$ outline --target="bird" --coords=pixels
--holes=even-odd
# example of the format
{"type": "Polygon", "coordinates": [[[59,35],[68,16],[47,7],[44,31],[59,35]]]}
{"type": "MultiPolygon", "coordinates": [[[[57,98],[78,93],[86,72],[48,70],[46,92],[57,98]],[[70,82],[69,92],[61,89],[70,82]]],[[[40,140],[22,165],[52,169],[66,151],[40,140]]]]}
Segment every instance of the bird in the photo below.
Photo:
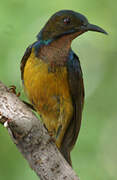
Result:
{"type": "Polygon", "coordinates": [[[72,166],[70,154],[77,140],[81,125],[82,114],[84,102],[84,90],[83,75],[79,59],[72,49],[71,44],[74,39],[84,33],[88,31],[94,31],[106,34],[108,33],[100,27],[96,25],[90,24],[87,18],[83,15],[77,12],[70,10],[61,10],[52,15],[37,36],[37,40],[33,43],[27,48],[21,61],[20,70],[21,68],[21,77],[24,89],[25,92],[31,104],[40,116],[44,125],[48,131],[49,135],[51,136],[61,153],[68,163],[72,166]]]}

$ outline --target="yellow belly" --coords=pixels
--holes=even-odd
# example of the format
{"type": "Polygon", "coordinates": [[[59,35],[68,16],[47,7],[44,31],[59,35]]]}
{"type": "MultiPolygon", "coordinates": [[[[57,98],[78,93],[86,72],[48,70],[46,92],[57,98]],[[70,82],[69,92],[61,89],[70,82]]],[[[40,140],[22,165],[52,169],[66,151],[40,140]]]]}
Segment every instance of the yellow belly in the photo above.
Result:
{"type": "Polygon", "coordinates": [[[24,85],[25,91],[29,99],[34,106],[37,111],[41,116],[44,123],[46,127],[50,133],[54,138],[57,146],[60,147],[64,134],[66,130],[71,119],[73,113],[73,109],[72,102],[69,90],[68,82],[67,77],[67,71],[66,67],[56,67],[55,71],[53,72],[49,71],[49,64],[35,57],[34,53],[32,53],[27,61],[27,62],[24,69],[24,85]]]}

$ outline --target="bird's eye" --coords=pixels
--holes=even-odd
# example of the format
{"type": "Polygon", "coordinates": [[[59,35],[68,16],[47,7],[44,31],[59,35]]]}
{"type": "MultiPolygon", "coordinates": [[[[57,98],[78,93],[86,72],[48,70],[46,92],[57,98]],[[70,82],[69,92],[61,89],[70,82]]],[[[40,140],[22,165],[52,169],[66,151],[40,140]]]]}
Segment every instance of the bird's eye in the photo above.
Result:
{"type": "Polygon", "coordinates": [[[64,24],[70,24],[70,18],[68,17],[63,20],[64,24]]]}

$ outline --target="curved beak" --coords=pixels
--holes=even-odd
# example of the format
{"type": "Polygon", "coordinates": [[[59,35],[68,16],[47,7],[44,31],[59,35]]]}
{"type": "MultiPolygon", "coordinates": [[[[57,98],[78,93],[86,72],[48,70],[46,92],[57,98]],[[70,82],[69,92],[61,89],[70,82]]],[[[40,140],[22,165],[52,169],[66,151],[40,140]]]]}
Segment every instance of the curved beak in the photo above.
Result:
{"type": "Polygon", "coordinates": [[[108,34],[105,30],[100,27],[96,25],[90,24],[88,24],[85,28],[86,31],[94,31],[106,34],[107,35],[108,34]]]}

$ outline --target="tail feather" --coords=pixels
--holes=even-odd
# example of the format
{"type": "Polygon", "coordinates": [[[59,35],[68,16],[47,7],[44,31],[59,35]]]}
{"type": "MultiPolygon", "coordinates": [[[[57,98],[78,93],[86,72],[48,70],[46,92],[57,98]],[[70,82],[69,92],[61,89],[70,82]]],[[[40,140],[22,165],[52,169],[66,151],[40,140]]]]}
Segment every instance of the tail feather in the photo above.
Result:
{"type": "Polygon", "coordinates": [[[62,154],[65,159],[69,164],[72,168],[72,163],[70,155],[70,152],[69,151],[65,149],[62,149],[60,150],[62,154]]]}
{"type": "Polygon", "coordinates": [[[72,162],[71,160],[70,153],[72,150],[76,142],[79,132],[81,124],[81,115],[82,111],[80,110],[80,106],[78,103],[76,106],[74,102],[74,115],[64,135],[64,138],[63,138],[60,150],[62,154],[66,160],[70,165],[71,166],[72,166],[72,162]]]}

